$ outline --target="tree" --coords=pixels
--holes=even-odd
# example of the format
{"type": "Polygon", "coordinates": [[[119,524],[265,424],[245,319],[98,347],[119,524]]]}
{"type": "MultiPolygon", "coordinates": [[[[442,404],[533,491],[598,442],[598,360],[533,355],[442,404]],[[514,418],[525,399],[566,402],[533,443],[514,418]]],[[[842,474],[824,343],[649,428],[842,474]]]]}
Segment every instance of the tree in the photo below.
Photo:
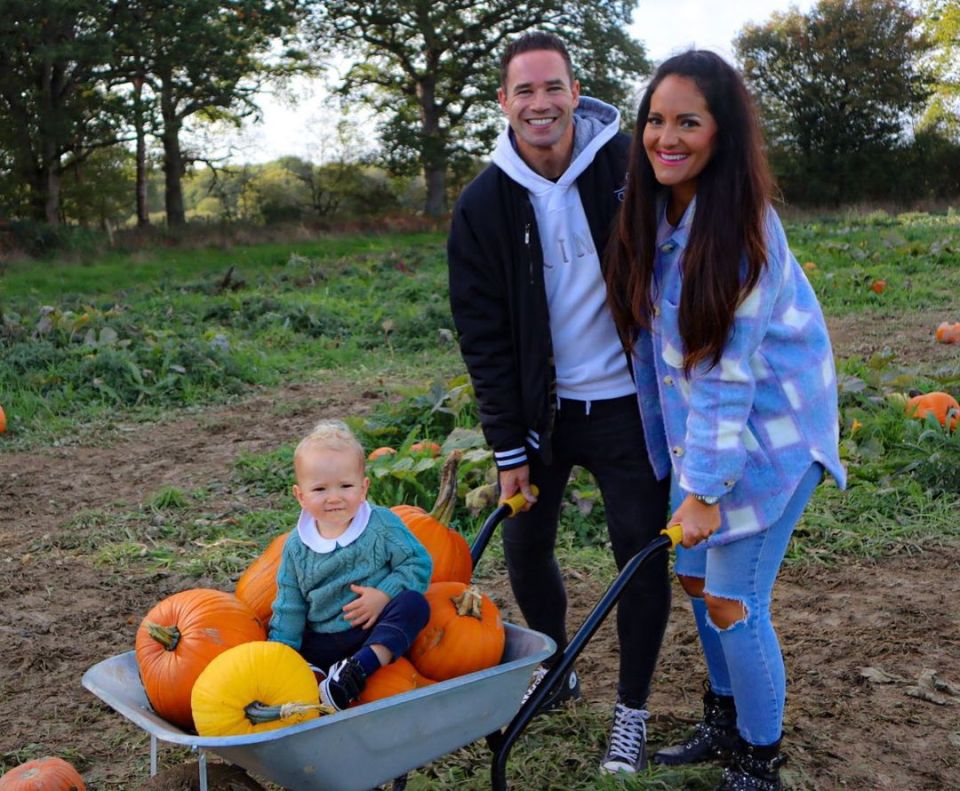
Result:
{"type": "Polygon", "coordinates": [[[823,202],[840,202],[860,195],[859,177],[876,164],[875,153],[891,150],[904,133],[905,122],[921,108],[929,93],[929,76],[919,63],[929,45],[917,29],[917,16],[902,0],[821,0],[806,16],[795,9],[773,15],[767,24],[746,26],[734,43],[747,81],[758,98],[775,163],[792,169],[792,182],[807,193],[802,197],[823,202]]]}
{"type": "Polygon", "coordinates": [[[257,114],[256,96],[266,80],[281,78],[302,67],[306,59],[292,44],[299,17],[299,0],[194,0],[176,4],[163,0],[130,0],[120,5],[121,22],[118,26],[119,63],[132,84],[142,79],[159,109],[160,125],[158,132],[164,151],[165,206],[168,225],[175,226],[185,223],[182,179],[189,162],[181,147],[181,133],[186,120],[195,116],[239,122],[241,118],[257,114]]]}
{"type": "Polygon", "coordinates": [[[427,190],[425,212],[434,217],[445,211],[448,173],[488,150],[501,116],[495,103],[499,56],[508,39],[533,28],[557,32],[568,43],[584,92],[620,106],[627,101],[631,81],[650,70],[642,45],[623,32],[630,22],[634,3],[615,0],[538,1],[502,0],[344,0],[313,2],[313,39],[320,50],[352,56],[355,61],[338,88],[342,94],[365,102],[384,118],[378,129],[390,168],[397,173],[415,167],[423,172],[427,190]]]}
{"type": "Polygon", "coordinates": [[[8,152],[12,172],[28,189],[28,212],[33,219],[56,225],[61,221],[60,192],[64,173],[81,163],[93,150],[116,143],[119,118],[117,102],[103,87],[110,58],[110,3],[105,0],[0,0],[0,146],[8,152]]]}
{"type": "Polygon", "coordinates": [[[927,0],[924,7],[923,20],[924,29],[934,45],[933,65],[936,73],[936,84],[931,103],[924,117],[924,126],[939,130],[955,142],[960,142],[960,0],[927,0]]]}

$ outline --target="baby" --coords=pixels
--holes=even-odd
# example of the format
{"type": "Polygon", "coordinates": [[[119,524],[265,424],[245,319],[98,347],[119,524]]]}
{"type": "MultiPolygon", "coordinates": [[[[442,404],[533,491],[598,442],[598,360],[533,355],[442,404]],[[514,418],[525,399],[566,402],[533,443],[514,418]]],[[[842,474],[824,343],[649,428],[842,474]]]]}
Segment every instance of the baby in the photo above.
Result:
{"type": "Polygon", "coordinates": [[[366,502],[369,480],[365,475],[365,455],[359,442],[346,425],[339,421],[323,421],[298,444],[294,456],[295,484],[292,491],[302,508],[298,523],[285,544],[278,572],[278,590],[269,627],[269,639],[292,645],[312,665],[327,672],[319,687],[322,702],[340,711],[358,697],[371,673],[405,653],[429,619],[429,607],[424,596],[432,571],[431,556],[390,509],[366,502]]]}

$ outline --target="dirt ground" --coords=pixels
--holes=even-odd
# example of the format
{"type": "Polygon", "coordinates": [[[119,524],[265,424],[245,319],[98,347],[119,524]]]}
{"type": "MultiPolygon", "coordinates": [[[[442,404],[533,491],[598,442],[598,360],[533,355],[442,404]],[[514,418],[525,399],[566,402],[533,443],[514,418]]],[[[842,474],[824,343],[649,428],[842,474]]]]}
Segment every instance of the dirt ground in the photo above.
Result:
{"type": "MultiPolygon", "coordinates": [[[[6,657],[0,665],[0,753],[13,763],[36,745],[70,759],[75,755],[91,789],[141,788],[147,780],[148,743],[144,734],[80,687],[80,675],[97,661],[131,648],[137,623],[154,602],[194,583],[169,574],[123,578],[89,565],[71,546],[64,525],[84,509],[130,510],[166,484],[190,490],[229,477],[232,461],[240,451],[265,451],[300,435],[316,418],[366,411],[380,395],[295,386],[255,396],[241,404],[213,409],[152,426],[118,426],[110,435],[63,447],[0,454],[0,636],[6,657]]],[[[945,789],[960,785],[960,545],[934,554],[902,555],[871,564],[784,571],[776,592],[775,619],[783,641],[790,679],[785,738],[790,757],[788,783],[794,788],[945,789]]],[[[681,595],[677,595],[651,707],[651,736],[695,719],[699,709],[701,665],[691,617],[681,595]]],[[[956,362],[960,349],[932,345],[929,335],[934,316],[920,316],[894,339],[885,326],[868,329],[838,321],[831,326],[839,353],[865,355],[892,345],[902,362],[929,368],[956,362]]],[[[579,661],[586,699],[610,707],[615,695],[616,644],[609,623],[602,628],[579,661]]],[[[594,580],[570,574],[571,626],[576,627],[603,592],[594,580]]],[[[509,589],[500,578],[491,591],[499,601],[510,602],[509,589]]],[[[506,618],[519,622],[519,615],[507,604],[506,618]]]]}

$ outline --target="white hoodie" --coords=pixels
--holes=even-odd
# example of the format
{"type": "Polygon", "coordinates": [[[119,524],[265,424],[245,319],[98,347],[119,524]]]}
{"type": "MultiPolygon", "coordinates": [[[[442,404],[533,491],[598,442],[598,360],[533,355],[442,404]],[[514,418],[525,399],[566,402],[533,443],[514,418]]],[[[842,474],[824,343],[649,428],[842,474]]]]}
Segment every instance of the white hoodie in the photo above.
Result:
{"type": "Polygon", "coordinates": [[[606,291],[598,255],[575,181],[592,162],[596,154],[619,130],[619,112],[613,107],[598,100],[581,96],[574,114],[575,126],[573,159],[556,183],[540,175],[526,164],[516,150],[509,125],[500,135],[491,160],[511,178],[528,190],[535,214],[543,253],[544,273],[559,397],[587,401],[615,398],[636,393],[625,355],[606,301],[606,291]]]}

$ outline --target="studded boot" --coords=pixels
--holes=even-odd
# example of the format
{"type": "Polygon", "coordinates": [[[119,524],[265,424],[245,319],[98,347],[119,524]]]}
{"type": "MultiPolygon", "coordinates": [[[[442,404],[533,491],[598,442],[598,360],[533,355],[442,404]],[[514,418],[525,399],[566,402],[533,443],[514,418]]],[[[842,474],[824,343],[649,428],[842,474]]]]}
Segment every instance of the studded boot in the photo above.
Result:
{"type": "Polygon", "coordinates": [[[703,699],[704,713],[703,720],[696,726],[692,734],[684,742],[661,749],[653,756],[653,763],[663,765],[676,765],[697,763],[727,757],[737,742],[736,713],[733,696],[716,695],[706,683],[703,699]]]}
{"type": "Polygon", "coordinates": [[[738,737],[737,743],[732,754],[730,766],[724,771],[721,782],[715,791],[781,791],[782,788],[778,769],[786,762],[786,757],[780,754],[781,739],[769,746],[759,746],[750,744],[738,737]]]}

